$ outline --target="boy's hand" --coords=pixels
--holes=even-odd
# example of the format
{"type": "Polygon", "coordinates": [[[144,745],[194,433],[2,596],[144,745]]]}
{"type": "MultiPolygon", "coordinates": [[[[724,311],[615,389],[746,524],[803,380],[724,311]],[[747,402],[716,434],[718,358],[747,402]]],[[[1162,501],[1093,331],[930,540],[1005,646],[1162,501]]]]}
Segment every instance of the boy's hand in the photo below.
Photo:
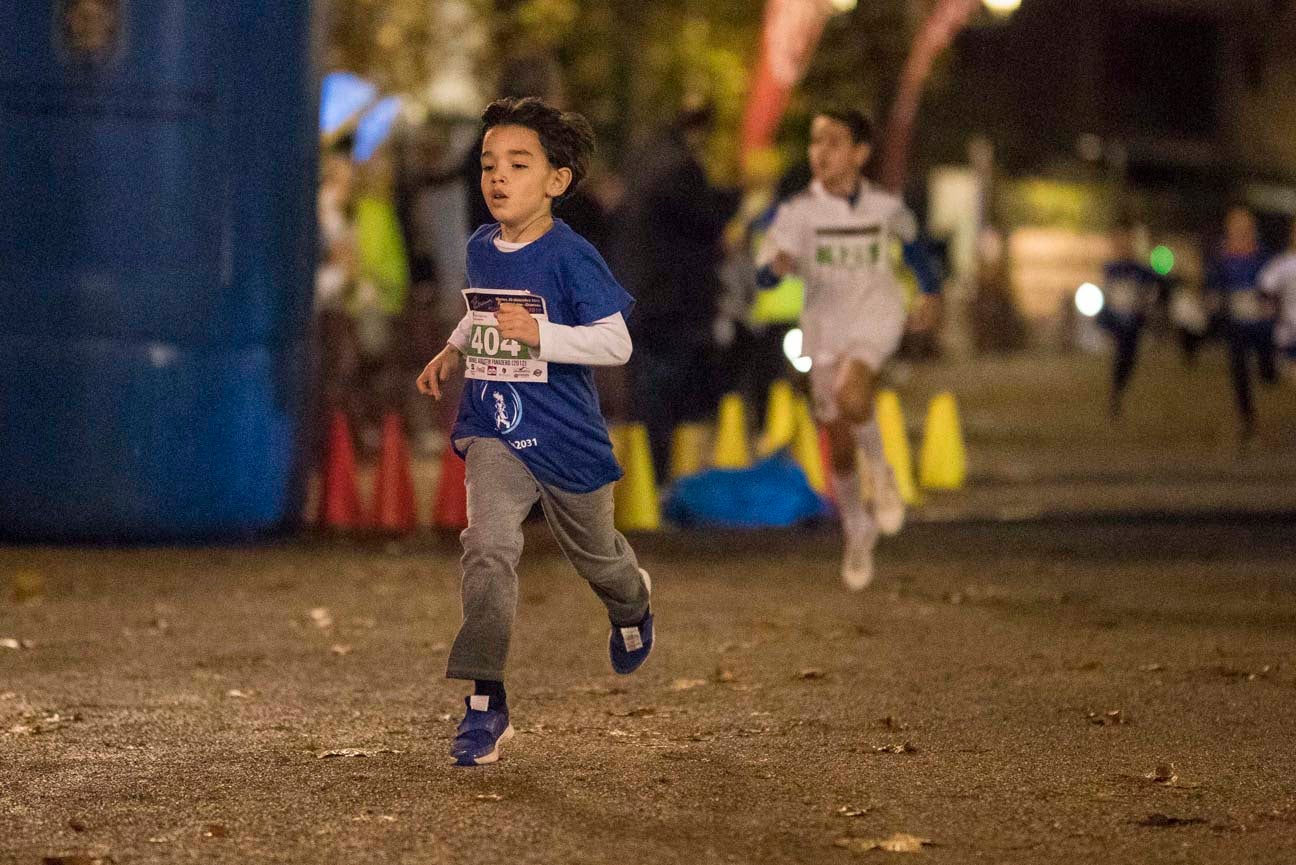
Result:
{"type": "Polygon", "coordinates": [[[513,339],[533,348],[539,347],[540,341],[540,333],[537,321],[522,305],[511,303],[500,303],[496,315],[500,336],[505,339],[513,339]]]}
{"type": "Polygon", "coordinates": [[[451,345],[448,345],[428,363],[417,379],[417,385],[420,392],[426,395],[430,395],[439,400],[441,396],[441,383],[448,379],[449,375],[458,367],[461,355],[458,349],[451,345]]]}
{"type": "Polygon", "coordinates": [[[910,310],[906,325],[908,332],[918,334],[924,334],[934,330],[939,322],[943,304],[939,295],[927,294],[919,294],[915,300],[910,310]]]}
{"type": "Polygon", "coordinates": [[[785,252],[779,251],[771,263],[771,267],[778,277],[782,278],[797,272],[797,265],[796,260],[792,256],[785,252]]]}

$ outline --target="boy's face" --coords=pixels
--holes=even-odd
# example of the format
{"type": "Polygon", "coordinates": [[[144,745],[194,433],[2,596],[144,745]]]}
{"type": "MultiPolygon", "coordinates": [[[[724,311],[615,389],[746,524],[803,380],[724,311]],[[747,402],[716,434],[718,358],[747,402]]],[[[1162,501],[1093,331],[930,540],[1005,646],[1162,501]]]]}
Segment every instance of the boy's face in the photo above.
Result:
{"type": "Polygon", "coordinates": [[[523,228],[549,212],[553,200],[567,189],[571,179],[571,171],[567,168],[556,168],[549,162],[536,132],[528,127],[503,125],[491,128],[484,136],[481,157],[481,190],[491,215],[503,225],[512,228],[523,228]]]}
{"type": "Polygon", "coordinates": [[[869,157],[872,148],[866,143],[856,143],[853,139],[850,129],[842,123],[821,114],[812,121],[810,142],[808,150],[809,161],[813,177],[821,183],[830,191],[839,194],[848,194],[853,191],[861,172],[869,157]]]}
{"type": "Polygon", "coordinates": [[[1134,245],[1132,232],[1129,228],[1123,227],[1119,227],[1113,231],[1112,237],[1113,254],[1117,258],[1129,259],[1134,257],[1134,245]]]}
{"type": "Polygon", "coordinates": [[[1257,231],[1255,218],[1248,209],[1241,207],[1234,207],[1227,212],[1225,227],[1225,243],[1228,248],[1235,251],[1243,252],[1252,250],[1257,244],[1257,231]]]}

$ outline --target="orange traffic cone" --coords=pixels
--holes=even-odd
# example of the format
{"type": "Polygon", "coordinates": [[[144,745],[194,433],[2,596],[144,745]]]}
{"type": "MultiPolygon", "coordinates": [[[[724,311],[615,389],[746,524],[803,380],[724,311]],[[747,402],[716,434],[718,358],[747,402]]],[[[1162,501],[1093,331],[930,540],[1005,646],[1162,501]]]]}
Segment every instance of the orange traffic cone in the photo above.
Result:
{"type": "Polygon", "coordinates": [[[442,528],[462,529],[468,526],[466,495],[466,480],[465,463],[454,451],[452,447],[447,444],[442,456],[439,481],[433,506],[432,525],[442,528]]]}
{"type": "Polygon", "coordinates": [[[388,412],[383,419],[382,435],[372,503],[369,515],[369,525],[382,532],[409,533],[417,529],[417,516],[410,462],[410,453],[404,432],[402,419],[397,412],[388,412]]]}
{"type": "Polygon", "coordinates": [[[356,528],[360,521],[360,510],[354,449],[348,421],[344,412],[339,409],[334,411],[330,420],[329,434],[322,473],[318,518],[318,524],[324,529],[345,531],[356,528]]]}

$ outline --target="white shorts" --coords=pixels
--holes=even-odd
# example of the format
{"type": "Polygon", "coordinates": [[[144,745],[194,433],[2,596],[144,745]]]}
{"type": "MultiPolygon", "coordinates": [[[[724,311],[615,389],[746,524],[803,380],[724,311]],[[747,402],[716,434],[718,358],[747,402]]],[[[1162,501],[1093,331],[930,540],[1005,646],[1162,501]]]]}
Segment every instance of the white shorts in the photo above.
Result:
{"type": "Polygon", "coordinates": [[[858,361],[876,374],[897,349],[903,335],[905,319],[902,315],[887,322],[888,327],[880,328],[875,325],[868,334],[860,334],[845,351],[836,354],[812,355],[812,366],[809,374],[813,413],[817,421],[827,423],[836,420],[838,413],[836,398],[837,384],[847,362],[858,361]]]}

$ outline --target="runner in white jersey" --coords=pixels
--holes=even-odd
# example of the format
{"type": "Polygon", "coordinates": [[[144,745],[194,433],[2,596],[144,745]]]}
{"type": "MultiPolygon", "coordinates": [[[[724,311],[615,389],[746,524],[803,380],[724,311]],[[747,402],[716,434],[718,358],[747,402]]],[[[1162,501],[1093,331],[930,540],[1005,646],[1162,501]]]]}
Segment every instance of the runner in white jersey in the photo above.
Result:
{"type": "Polygon", "coordinates": [[[879,532],[893,535],[904,523],[904,505],[884,452],[873,409],[879,371],[898,346],[906,326],[904,291],[893,269],[891,249],[900,243],[924,293],[913,320],[914,330],[928,326],[936,308],[929,300],[939,289],[930,264],[918,246],[916,221],[898,197],[866,182],[860,174],[871,152],[871,125],[858,111],[820,113],[813,118],[809,150],[812,184],[780,207],[768,232],[759,259],[758,283],[770,286],[789,273],[800,273],[807,288],[801,320],[804,352],[812,361],[810,376],[816,417],[826,426],[832,451],[833,482],[845,538],[842,579],[853,591],[867,586],[873,577],[873,552],[879,532]],[[857,451],[866,455],[873,493],[867,506],[862,497],[857,451]]]}
{"type": "Polygon", "coordinates": [[[1275,342],[1285,360],[1283,376],[1296,380],[1296,221],[1292,225],[1290,243],[1286,251],[1269,262],[1261,272],[1258,278],[1260,290],[1277,308],[1275,342]]]}

